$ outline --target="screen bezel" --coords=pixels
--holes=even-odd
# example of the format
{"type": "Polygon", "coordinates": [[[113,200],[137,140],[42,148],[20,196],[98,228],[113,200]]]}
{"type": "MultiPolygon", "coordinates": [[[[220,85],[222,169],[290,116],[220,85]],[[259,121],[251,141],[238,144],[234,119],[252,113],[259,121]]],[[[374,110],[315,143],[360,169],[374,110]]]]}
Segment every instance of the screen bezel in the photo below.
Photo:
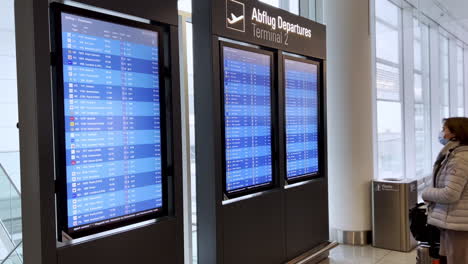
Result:
{"type": "Polygon", "coordinates": [[[56,171],[56,192],[57,214],[57,235],[60,242],[62,237],[62,232],[73,238],[78,238],[149,220],[168,215],[168,164],[168,148],[170,148],[167,138],[166,102],[169,88],[165,83],[165,76],[169,76],[168,69],[164,68],[165,54],[164,50],[165,32],[166,30],[161,26],[139,22],[88,10],[56,3],[50,5],[51,14],[51,34],[53,77],[53,85],[52,89],[54,98],[53,103],[54,115],[54,143],[56,171]],[[162,206],[159,211],[148,213],[143,215],[117,221],[112,223],[99,225],[76,231],[72,231],[68,226],[68,215],[66,161],[65,126],[63,65],[62,50],[62,30],[61,15],[64,13],[85,17],[97,20],[140,29],[150,30],[158,33],[159,95],[160,110],[161,162],[162,206]]]}
{"type": "Polygon", "coordinates": [[[234,198],[254,193],[268,190],[274,188],[276,184],[276,165],[275,167],[276,160],[275,151],[276,137],[275,133],[277,126],[275,108],[276,97],[275,88],[277,86],[275,82],[275,71],[274,54],[273,52],[256,47],[246,46],[224,41],[219,41],[220,53],[220,86],[221,94],[220,92],[221,112],[220,110],[222,141],[222,159],[223,193],[228,198],[234,198]],[[227,188],[226,153],[225,112],[225,98],[224,75],[224,47],[227,47],[250,52],[266,55],[270,57],[270,104],[271,126],[270,130],[271,134],[271,156],[272,178],[270,182],[268,183],[228,191],[227,188]]]}
{"type": "Polygon", "coordinates": [[[322,95],[323,86],[321,78],[323,75],[322,68],[322,64],[320,61],[312,59],[313,58],[298,57],[287,55],[283,55],[282,64],[283,62],[283,84],[284,98],[283,102],[284,106],[284,154],[285,152],[284,159],[285,169],[284,173],[285,181],[290,184],[302,181],[309,180],[322,177],[323,157],[322,158],[323,147],[321,142],[324,139],[322,130],[323,126],[322,110],[321,108],[323,104],[322,100],[323,94],[322,95]],[[286,73],[286,60],[295,61],[315,65],[317,68],[317,121],[318,161],[318,172],[308,173],[290,178],[288,178],[288,171],[287,148],[287,109],[286,80],[287,82],[286,73]]]}

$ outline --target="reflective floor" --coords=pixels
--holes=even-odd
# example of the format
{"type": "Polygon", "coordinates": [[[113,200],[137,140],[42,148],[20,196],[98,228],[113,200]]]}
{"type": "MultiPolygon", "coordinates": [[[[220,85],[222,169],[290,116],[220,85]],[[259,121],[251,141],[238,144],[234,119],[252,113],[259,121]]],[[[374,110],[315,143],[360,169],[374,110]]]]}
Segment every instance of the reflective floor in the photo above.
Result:
{"type": "Polygon", "coordinates": [[[361,247],[344,245],[340,245],[331,251],[329,259],[322,262],[319,264],[416,264],[416,250],[409,253],[398,252],[382,249],[374,248],[370,246],[361,247]]]}

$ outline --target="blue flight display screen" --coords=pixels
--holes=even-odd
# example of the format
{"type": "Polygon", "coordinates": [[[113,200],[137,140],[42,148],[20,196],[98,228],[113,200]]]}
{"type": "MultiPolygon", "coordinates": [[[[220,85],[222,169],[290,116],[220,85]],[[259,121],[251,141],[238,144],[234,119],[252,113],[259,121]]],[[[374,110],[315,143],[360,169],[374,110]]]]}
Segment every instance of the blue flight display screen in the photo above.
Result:
{"type": "Polygon", "coordinates": [[[67,200],[67,214],[69,232],[73,232],[146,215],[162,210],[163,204],[161,151],[160,106],[158,32],[93,19],[65,13],[61,13],[64,102],[67,200]]]}
{"type": "Polygon", "coordinates": [[[224,101],[225,137],[226,178],[225,183],[226,192],[230,193],[270,184],[272,180],[272,158],[271,105],[271,56],[259,53],[223,46],[224,78],[224,101]]]}
{"type": "Polygon", "coordinates": [[[287,178],[290,179],[316,173],[318,172],[318,87],[317,83],[318,69],[317,65],[293,60],[285,59],[285,83],[286,117],[286,140],[287,162],[287,178]]]}

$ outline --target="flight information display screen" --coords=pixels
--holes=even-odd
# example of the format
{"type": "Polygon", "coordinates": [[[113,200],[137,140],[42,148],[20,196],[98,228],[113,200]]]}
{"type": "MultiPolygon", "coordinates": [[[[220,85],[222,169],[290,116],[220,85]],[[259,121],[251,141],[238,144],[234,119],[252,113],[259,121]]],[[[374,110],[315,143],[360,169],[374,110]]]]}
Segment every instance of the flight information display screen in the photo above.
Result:
{"type": "Polygon", "coordinates": [[[319,168],[318,157],[318,84],[317,80],[318,74],[318,67],[316,64],[308,63],[296,60],[285,59],[285,89],[286,111],[286,140],[287,162],[287,178],[290,179],[317,173],[319,168]]]}
{"type": "Polygon", "coordinates": [[[149,215],[163,209],[163,197],[161,145],[160,92],[158,32],[89,18],[73,14],[61,13],[61,56],[63,72],[63,118],[65,138],[67,215],[68,231],[70,233],[149,215]]]}
{"type": "Polygon", "coordinates": [[[237,192],[271,184],[272,180],[272,134],[271,111],[271,56],[265,54],[224,46],[223,51],[224,97],[225,145],[226,170],[225,175],[225,188],[228,193],[237,192]]]}

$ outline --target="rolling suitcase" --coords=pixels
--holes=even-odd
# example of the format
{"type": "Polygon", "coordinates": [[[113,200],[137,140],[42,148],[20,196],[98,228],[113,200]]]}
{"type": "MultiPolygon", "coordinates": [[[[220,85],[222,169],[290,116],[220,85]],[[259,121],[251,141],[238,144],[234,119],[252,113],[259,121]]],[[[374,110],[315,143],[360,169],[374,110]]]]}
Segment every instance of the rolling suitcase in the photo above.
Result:
{"type": "Polygon", "coordinates": [[[431,246],[422,244],[417,247],[417,251],[416,262],[418,264],[433,264],[433,260],[435,260],[430,255],[430,247],[431,246]]]}
{"type": "Polygon", "coordinates": [[[439,229],[433,226],[427,224],[427,216],[426,211],[427,209],[424,203],[420,203],[410,210],[410,229],[413,235],[418,242],[419,240],[419,245],[417,248],[417,255],[416,259],[418,264],[444,264],[446,263],[445,259],[444,259],[439,256],[440,243],[440,233],[439,229]]]}
{"type": "Polygon", "coordinates": [[[422,244],[421,242],[417,248],[416,264],[446,264],[447,262],[445,257],[441,256],[440,257],[438,253],[440,248],[439,243],[431,245],[423,242],[422,244]]]}

